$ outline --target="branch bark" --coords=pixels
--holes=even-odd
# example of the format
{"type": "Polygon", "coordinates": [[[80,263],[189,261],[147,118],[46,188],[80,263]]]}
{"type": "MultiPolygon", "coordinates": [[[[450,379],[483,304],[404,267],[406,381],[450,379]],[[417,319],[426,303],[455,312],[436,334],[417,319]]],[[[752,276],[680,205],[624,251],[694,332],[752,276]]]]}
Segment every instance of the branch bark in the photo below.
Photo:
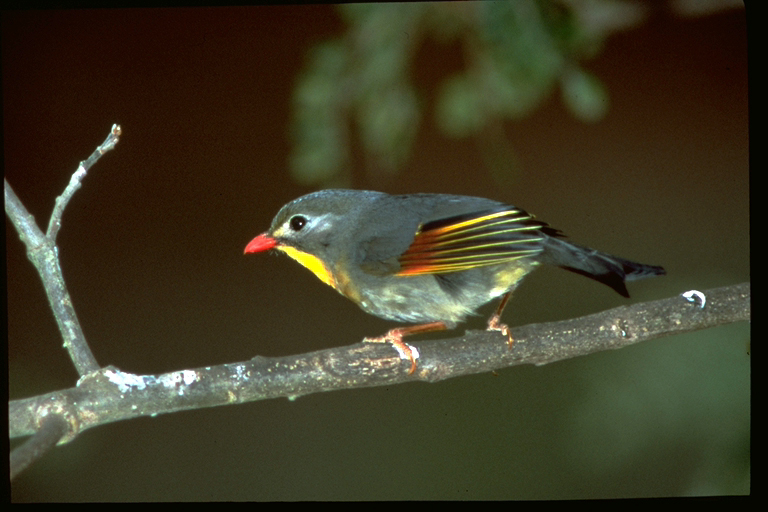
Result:
{"type": "Polygon", "coordinates": [[[272,358],[256,357],[248,361],[170,373],[156,376],[124,373],[113,367],[106,367],[80,379],[76,387],[31,398],[11,401],[9,409],[11,437],[29,435],[37,431],[39,419],[53,413],[64,415],[70,429],[62,442],[70,441],[81,431],[95,426],[137,417],[281,397],[292,398],[313,393],[353,388],[388,385],[419,380],[431,382],[523,364],[541,365],[605,350],[622,348],[640,342],[750,319],[750,283],[704,291],[706,302],[704,307],[681,296],[616,308],[576,319],[519,327],[511,330],[516,343],[508,349],[506,337],[496,332],[468,331],[460,337],[441,340],[412,343],[421,354],[418,371],[409,376],[410,362],[399,357],[389,345],[363,343],[299,355],[272,358]]]}
{"type": "Polygon", "coordinates": [[[68,427],[63,416],[56,414],[52,414],[43,419],[39,428],[34,435],[10,454],[10,478],[12,479],[20,473],[35,461],[43,456],[65,436],[68,431],[68,427]]]}
{"type": "Polygon", "coordinates": [[[105,153],[115,147],[121,134],[121,126],[114,124],[106,139],[92,154],[89,158],[81,162],[62,195],[57,198],[46,235],[41,232],[34,219],[21,202],[8,182],[4,180],[5,209],[27,249],[27,255],[36,268],[41,278],[55,318],[64,339],[64,343],[79,374],[84,376],[100,368],[87,343],[65,284],[59,261],[58,250],[55,244],[56,237],[61,226],[61,218],[65,208],[74,193],[79,189],[88,169],[105,153]]]}

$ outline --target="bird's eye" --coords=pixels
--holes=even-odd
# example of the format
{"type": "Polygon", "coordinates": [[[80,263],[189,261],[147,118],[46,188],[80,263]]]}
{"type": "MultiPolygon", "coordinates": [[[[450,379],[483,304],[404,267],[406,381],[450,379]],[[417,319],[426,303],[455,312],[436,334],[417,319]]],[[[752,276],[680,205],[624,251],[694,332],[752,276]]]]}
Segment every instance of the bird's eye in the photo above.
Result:
{"type": "Polygon", "coordinates": [[[289,222],[291,229],[295,231],[299,231],[306,225],[307,221],[306,217],[299,215],[295,215],[297,216],[292,217],[289,222]]]}

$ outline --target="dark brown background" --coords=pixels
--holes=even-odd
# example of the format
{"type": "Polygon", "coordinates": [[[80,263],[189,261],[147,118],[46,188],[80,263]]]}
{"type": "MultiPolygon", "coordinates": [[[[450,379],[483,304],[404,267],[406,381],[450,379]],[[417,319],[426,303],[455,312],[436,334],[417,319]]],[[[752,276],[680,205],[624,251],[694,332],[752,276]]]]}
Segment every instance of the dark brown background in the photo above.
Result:
{"type": "MultiPolygon", "coordinates": [[[[98,361],[133,373],[150,374],[344,345],[385,331],[391,324],[365,314],[287,258],[241,255],[246,242],[265,229],[281,204],[310,190],[293,185],[286,171],[291,90],[309,47],[345,29],[333,6],[222,9],[49,11],[3,13],[2,25],[5,176],[42,227],[76,167],[104,139],[112,123],[123,125],[122,142],[91,170],[66,212],[58,243],[64,273],[80,320],[98,361]]],[[[47,456],[12,483],[14,501],[124,500],[505,499],[562,498],[744,493],[749,486],[749,328],[738,324],[543,367],[523,367],[445,382],[350,391],[145,418],[93,429],[47,456]]],[[[658,8],[642,26],[611,37],[599,57],[585,65],[606,84],[612,103],[606,120],[589,126],[572,119],[555,94],[529,118],[506,128],[523,170],[502,185],[483,168],[476,143],[442,138],[427,117],[406,170],[394,178],[370,180],[360,171],[354,187],[399,192],[431,191],[481,195],[518,204],[566,232],[575,241],[645,263],[665,265],[668,277],[630,284],[633,302],[749,280],[746,15],[740,9],[697,19],[682,19],[658,8]]],[[[37,278],[10,223],[6,221],[10,395],[12,399],[69,387],[77,381],[37,278]]],[[[577,316],[628,303],[605,287],[557,269],[541,269],[520,288],[504,318],[513,325],[577,316]]],[[[427,43],[418,53],[414,75],[428,95],[462,55],[459,47],[427,43]]]]}

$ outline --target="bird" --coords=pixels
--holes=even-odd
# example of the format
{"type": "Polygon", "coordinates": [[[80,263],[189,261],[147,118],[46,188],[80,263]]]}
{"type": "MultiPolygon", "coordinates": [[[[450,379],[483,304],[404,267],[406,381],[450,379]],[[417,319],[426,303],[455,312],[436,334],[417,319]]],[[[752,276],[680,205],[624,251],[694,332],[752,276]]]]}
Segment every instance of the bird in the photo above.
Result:
{"type": "Polygon", "coordinates": [[[587,277],[608,286],[624,297],[630,297],[625,282],[666,274],[663,267],[638,263],[572,243],[562,233],[518,207],[487,198],[435,193],[420,193],[397,195],[365,190],[327,189],[305,195],[287,203],[276,214],[268,230],[252,239],[245,248],[244,254],[276,250],[286,254],[368,313],[387,320],[415,325],[396,327],[379,337],[365,337],[364,342],[391,343],[402,357],[411,361],[410,374],[418,367],[418,352],[403,341],[403,337],[417,333],[454,328],[486,303],[499,298],[498,306],[488,321],[488,329],[503,332],[510,347],[514,342],[508,327],[500,321],[502,313],[513,292],[525,276],[541,264],[553,265],[587,277]]]}

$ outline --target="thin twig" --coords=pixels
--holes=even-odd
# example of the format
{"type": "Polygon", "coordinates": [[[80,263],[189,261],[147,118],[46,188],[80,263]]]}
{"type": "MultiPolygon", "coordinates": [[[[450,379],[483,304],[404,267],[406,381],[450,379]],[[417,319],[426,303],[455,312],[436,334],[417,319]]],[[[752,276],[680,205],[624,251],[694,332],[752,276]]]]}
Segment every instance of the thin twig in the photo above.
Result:
{"type": "Polygon", "coordinates": [[[100,368],[87,344],[65,284],[59,262],[57,247],[39,229],[33,217],[22,204],[7,181],[5,181],[5,200],[6,212],[15,226],[27,250],[27,254],[41,278],[50,305],[67,349],[78,372],[82,376],[100,368]]]}
{"type": "Polygon", "coordinates": [[[50,219],[46,235],[51,242],[55,242],[58,232],[61,227],[61,220],[64,210],[74,194],[81,187],[81,183],[87,172],[101,157],[105,153],[113,149],[119,140],[121,133],[121,126],[114,124],[106,140],[85,160],[80,162],[79,166],[75,173],[71,177],[70,182],[63,193],[56,199],[54,209],[50,219]]]}
{"type": "Polygon", "coordinates": [[[41,278],[55,318],[67,349],[79,375],[84,376],[100,368],[87,343],[68,292],[61,269],[55,240],[61,225],[61,218],[65,208],[75,192],[80,188],[81,182],[87,171],[103,154],[115,147],[121,133],[121,126],[114,124],[106,140],[93,153],[90,157],[81,163],[73,175],[63,194],[57,200],[50,220],[47,234],[42,233],[33,217],[26,209],[8,182],[4,180],[5,209],[27,250],[27,254],[41,278]]]}
{"type": "Polygon", "coordinates": [[[40,458],[59,442],[68,433],[68,427],[66,421],[62,416],[55,414],[50,414],[43,421],[36,433],[21,445],[13,450],[10,455],[10,478],[12,479],[34,462],[40,458]]]}

